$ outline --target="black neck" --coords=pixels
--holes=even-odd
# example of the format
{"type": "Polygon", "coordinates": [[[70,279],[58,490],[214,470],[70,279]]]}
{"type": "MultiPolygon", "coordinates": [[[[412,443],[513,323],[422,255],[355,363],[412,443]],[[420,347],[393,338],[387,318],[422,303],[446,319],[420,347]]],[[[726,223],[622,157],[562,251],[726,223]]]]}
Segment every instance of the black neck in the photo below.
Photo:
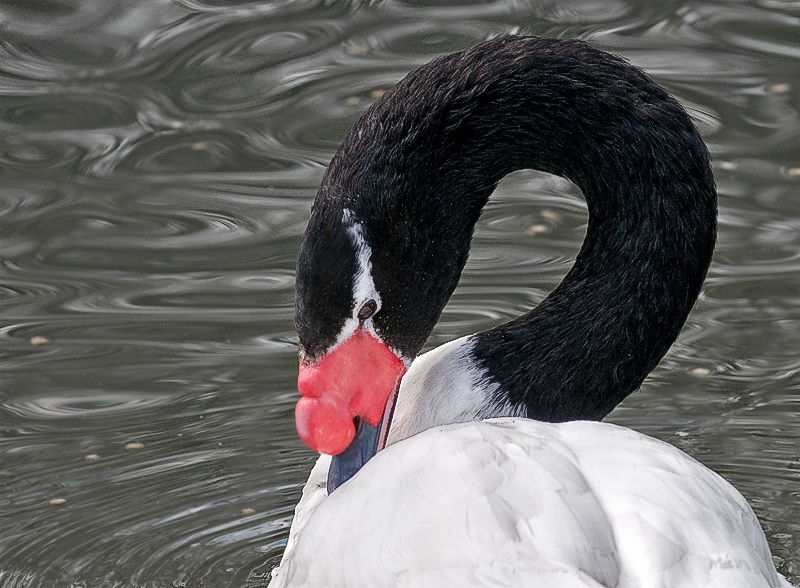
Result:
{"type": "Polygon", "coordinates": [[[323,190],[336,193],[363,223],[372,249],[375,283],[387,302],[404,310],[375,320],[391,344],[411,355],[418,352],[456,284],[466,259],[475,222],[498,181],[512,170],[531,168],[565,176],[578,185],[587,200],[590,215],[587,235],[574,266],[557,289],[531,313],[475,337],[474,359],[499,386],[499,400],[525,406],[531,418],[552,421],[601,418],[641,384],[675,339],[697,297],[710,261],[715,237],[716,195],[705,146],[682,107],[638,69],[581,43],[514,37],[491,40],[467,51],[442,58],[411,74],[362,118],[332,163],[323,190]]]}

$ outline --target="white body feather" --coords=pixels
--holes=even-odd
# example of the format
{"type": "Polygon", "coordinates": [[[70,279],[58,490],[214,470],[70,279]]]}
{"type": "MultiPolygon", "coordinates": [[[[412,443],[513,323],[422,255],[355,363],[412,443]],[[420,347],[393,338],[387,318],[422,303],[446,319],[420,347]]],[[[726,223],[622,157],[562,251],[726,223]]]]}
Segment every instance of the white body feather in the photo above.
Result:
{"type": "Polygon", "coordinates": [[[303,586],[354,587],[398,587],[499,586],[657,588],[699,587],[750,588],[790,586],[776,573],[762,529],[745,499],[725,480],[673,446],[624,428],[597,422],[542,423],[525,419],[505,418],[437,427],[390,446],[367,463],[358,474],[327,498],[325,484],[329,456],[321,457],[304,490],[282,563],[273,573],[271,588],[303,586]]]}
{"type": "Polygon", "coordinates": [[[446,343],[417,357],[402,380],[387,443],[392,444],[435,426],[481,420],[487,418],[503,416],[520,416],[519,409],[507,404],[498,404],[493,399],[496,387],[474,363],[470,357],[473,341],[470,335],[446,343]]]}

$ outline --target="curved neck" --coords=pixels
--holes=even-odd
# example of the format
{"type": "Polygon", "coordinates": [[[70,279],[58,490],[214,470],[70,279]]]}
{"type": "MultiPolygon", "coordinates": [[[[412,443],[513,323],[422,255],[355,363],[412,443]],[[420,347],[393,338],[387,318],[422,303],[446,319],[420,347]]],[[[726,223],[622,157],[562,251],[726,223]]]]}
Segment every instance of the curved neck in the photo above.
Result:
{"type": "Polygon", "coordinates": [[[491,40],[465,52],[444,57],[411,74],[364,115],[331,164],[322,192],[336,193],[362,223],[372,251],[373,278],[386,306],[405,308],[405,313],[376,315],[376,324],[392,345],[411,356],[417,353],[454,288],[466,259],[475,222],[498,181],[512,170],[530,168],[566,176],[582,190],[589,208],[589,229],[574,266],[559,286],[531,313],[474,337],[473,357],[496,388],[497,400],[526,408],[529,417],[545,420],[601,418],[638,386],[674,341],[698,294],[711,258],[715,237],[716,195],[705,146],[682,107],[638,69],[582,43],[511,37],[491,40]]]}

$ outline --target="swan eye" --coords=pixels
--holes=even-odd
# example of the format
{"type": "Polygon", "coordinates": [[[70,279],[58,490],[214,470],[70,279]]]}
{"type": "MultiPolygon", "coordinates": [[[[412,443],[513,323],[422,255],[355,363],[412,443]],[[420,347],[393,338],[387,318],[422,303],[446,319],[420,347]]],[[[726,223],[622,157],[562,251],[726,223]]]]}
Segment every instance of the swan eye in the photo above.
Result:
{"type": "Polygon", "coordinates": [[[374,315],[377,310],[377,304],[374,300],[370,299],[362,306],[357,315],[357,316],[360,321],[364,321],[374,315]]]}

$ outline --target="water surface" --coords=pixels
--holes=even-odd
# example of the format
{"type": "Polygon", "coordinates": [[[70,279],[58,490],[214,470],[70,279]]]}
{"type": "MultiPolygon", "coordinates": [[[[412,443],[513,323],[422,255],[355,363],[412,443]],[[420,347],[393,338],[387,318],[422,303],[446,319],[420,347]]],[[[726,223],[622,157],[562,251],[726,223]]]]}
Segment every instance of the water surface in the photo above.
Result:
{"type": "MultiPolygon", "coordinates": [[[[800,35],[800,3],[787,1],[712,2],[611,0],[472,2],[272,2],[43,0],[0,4],[0,587],[260,587],[283,550],[293,507],[314,456],[295,437],[292,415],[297,358],[292,320],[294,261],[314,193],[331,155],[362,111],[410,70],[434,57],[509,32],[588,40],[645,68],[686,105],[710,146],[720,193],[720,238],[706,287],[678,342],[642,388],[609,419],[673,443],[725,476],[746,496],[759,516],[781,572],[800,583],[800,35]]],[[[585,231],[586,207],[572,183],[542,174],[520,171],[503,182],[484,213],[465,274],[429,345],[499,324],[536,304],[565,275],[585,231]]]]}

